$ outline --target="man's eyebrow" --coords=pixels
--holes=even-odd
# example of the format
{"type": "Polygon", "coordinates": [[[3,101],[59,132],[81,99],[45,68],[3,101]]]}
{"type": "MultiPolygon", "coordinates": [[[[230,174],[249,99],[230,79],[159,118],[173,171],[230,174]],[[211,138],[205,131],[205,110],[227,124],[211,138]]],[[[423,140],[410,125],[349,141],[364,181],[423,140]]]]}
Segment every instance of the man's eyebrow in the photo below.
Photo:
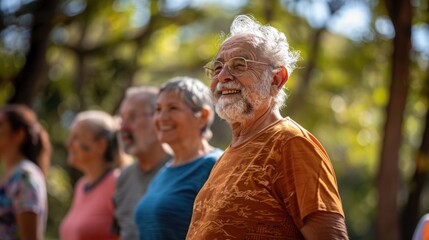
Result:
{"type": "Polygon", "coordinates": [[[218,57],[213,60],[216,61],[224,62],[224,61],[223,57],[218,57]]]}

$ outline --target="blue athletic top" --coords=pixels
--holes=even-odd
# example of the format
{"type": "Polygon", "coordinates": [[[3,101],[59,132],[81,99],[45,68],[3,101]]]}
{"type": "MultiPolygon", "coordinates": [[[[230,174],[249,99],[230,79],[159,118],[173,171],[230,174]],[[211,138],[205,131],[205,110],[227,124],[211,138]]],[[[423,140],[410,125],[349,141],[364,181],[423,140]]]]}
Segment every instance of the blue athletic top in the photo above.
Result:
{"type": "Polygon", "coordinates": [[[167,162],[165,166],[158,172],[149,185],[146,193],[139,202],[134,210],[134,215],[139,234],[139,240],[147,239],[162,240],[185,239],[188,230],[192,215],[194,199],[206,181],[216,160],[222,155],[223,151],[217,148],[209,153],[193,161],[183,165],[175,166],[171,166],[171,162],[167,162]]]}

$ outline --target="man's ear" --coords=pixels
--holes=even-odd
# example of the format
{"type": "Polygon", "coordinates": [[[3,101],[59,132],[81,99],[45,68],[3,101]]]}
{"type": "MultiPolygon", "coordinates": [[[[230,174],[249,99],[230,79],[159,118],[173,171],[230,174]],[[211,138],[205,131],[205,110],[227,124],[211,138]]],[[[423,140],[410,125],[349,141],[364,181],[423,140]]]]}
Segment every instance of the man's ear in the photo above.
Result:
{"type": "Polygon", "coordinates": [[[277,89],[281,89],[287,81],[288,79],[288,74],[287,70],[283,65],[280,70],[276,73],[275,73],[273,77],[272,86],[276,86],[277,89]]]}

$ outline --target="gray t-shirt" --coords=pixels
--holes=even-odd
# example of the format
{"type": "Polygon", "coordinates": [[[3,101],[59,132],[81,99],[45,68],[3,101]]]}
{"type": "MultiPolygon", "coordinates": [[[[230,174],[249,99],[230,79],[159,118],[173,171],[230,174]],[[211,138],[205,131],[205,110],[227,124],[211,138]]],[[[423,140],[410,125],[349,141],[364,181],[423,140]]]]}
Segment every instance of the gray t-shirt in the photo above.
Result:
{"type": "Polygon", "coordinates": [[[138,234],[136,226],[134,222],[133,211],[135,207],[147,189],[149,183],[156,174],[165,163],[164,160],[153,169],[149,171],[145,171],[140,168],[138,162],[133,163],[122,170],[120,175],[117,180],[116,190],[113,197],[115,208],[114,212],[115,222],[115,232],[119,231],[120,238],[124,240],[138,240],[138,234]]]}

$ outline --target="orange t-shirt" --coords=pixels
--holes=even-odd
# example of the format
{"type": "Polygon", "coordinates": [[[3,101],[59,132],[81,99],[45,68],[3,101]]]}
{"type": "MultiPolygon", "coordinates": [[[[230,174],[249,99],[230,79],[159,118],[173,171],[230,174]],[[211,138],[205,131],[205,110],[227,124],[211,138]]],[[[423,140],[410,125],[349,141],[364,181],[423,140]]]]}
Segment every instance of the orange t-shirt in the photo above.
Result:
{"type": "Polygon", "coordinates": [[[327,153],[319,142],[311,134],[289,118],[285,118],[274,123],[257,134],[250,140],[236,147],[229,147],[217,162],[212,171],[206,183],[198,194],[194,204],[194,211],[187,239],[283,239],[304,239],[300,231],[304,224],[304,218],[310,214],[319,211],[325,211],[344,215],[336,181],[335,173],[327,153]]]}
{"type": "Polygon", "coordinates": [[[426,240],[424,239],[429,239],[429,222],[425,223],[425,225],[422,231],[422,238],[420,239],[426,240]]]}

